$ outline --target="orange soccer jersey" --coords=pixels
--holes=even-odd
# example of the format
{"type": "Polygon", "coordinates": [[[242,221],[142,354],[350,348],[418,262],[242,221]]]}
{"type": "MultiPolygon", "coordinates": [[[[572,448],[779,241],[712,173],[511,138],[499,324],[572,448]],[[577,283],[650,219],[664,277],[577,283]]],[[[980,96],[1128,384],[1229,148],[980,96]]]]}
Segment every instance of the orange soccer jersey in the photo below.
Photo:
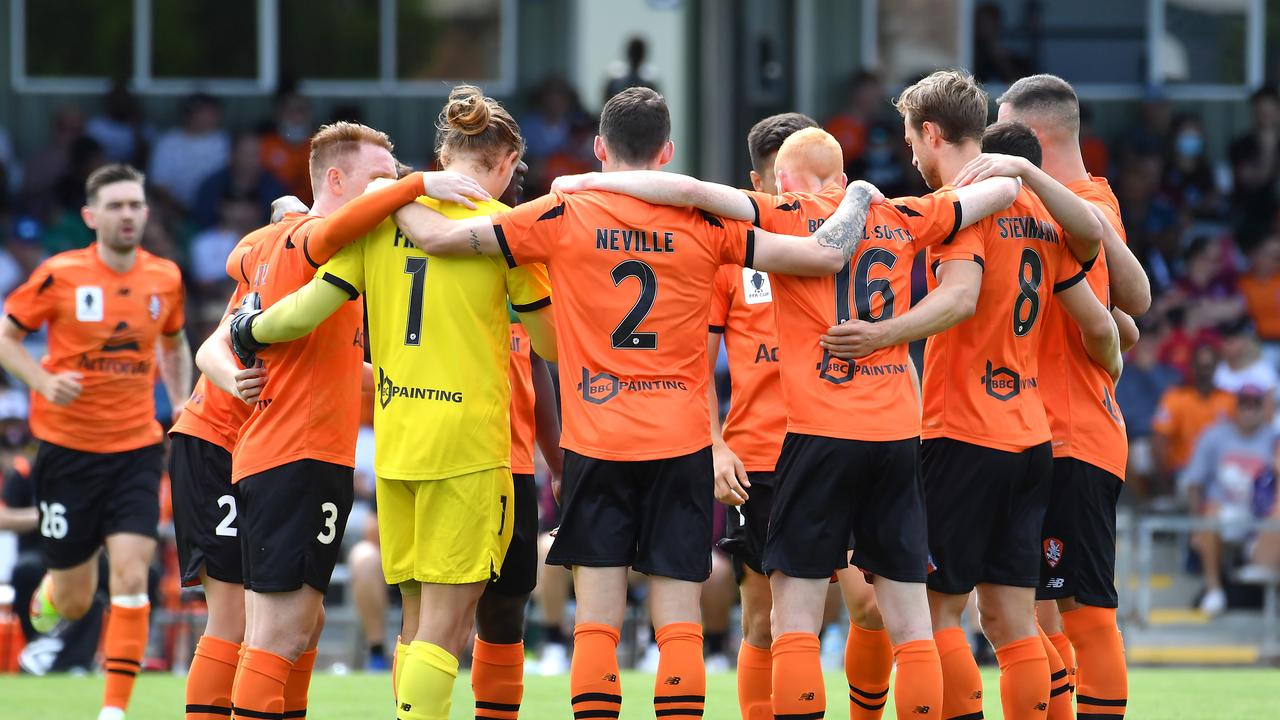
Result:
{"type": "Polygon", "coordinates": [[[722,435],[748,471],[770,472],[774,470],[786,429],[786,411],[782,396],[777,333],[770,276],[762,271],[725,264],[718,269],[712,289],[709,332],[723,333],[731,379],[731,402],[722,435]]]}
{"type": "Polygon", "coordinates": [[[133,267],[121,274],[102,263],[95,245],[62,253],[43,262],[6,300],[5,313],[21,328],[31,333],[48,323],[49,348],[40,365],[49,373],[72,371],[83,374],[81,395],[71,404],[60,408],[33,391],[30,419],[33,434],[41,440],[83,452],[106,453],[121,452],[156,444],[162,440],[162,430],[156,419],[153,393],[156,371],[156,345],[159,335],[178,333],[184,325],[184,294],[180,271],[174,263],[139,249],[133,267]]]}
{"type": "MultiPolygon", "coordinates": [[[[870,208],[862,242],[849,264],[832,277],[773,276],[773,284],[781,355],[782,387],[787,409],[789,432],[845,439],[880,441],[908,439],[920,435],[920,416],[906,344],[884,348],[851,363],[831,357],[819,344],[820,336],[832,325],[855,318],[872,323],[906,312],[910,304],[911,269],[918,250],[954,239],[961,221],[959,206],[953,192],[942,191],[919,198],[897,198],[870,208]]],[[[837,207],[845,190],[833,186],[818,194],[787,194],[780,197],[748,192],[756,206],[762,229],[791,234],[811,234],[837,207]]]]}
{"type": "Polygon", "coordinates": [[[1011,207],[962,230],[951,244],[929,249],[929,289],[936,288],[938,266],[950,260],[975,260],[985,268],[975,315],[927,341],[923,382],[923,438],[943,437],[1014,453],[1051,440],[1051,434],[1039,389],[1039,350],[1046,312],[1053,303],[1053,296],[1084,279],[1084,272],[1063,240],[1062,231],[1038,198],[1024,187],[1011,207]]]}
{"type": "MultiPolygon", "coordinates": [[[[363,366],[363,302],[358,299],[348,302],[304,338],[271,346],[258,353],[267,370],[267,380],[258,402],[241,430],[233,452],[233,481],[301,459],[310,459],[353,467],[361,404],[360,374],[363,366]]],[[[260,295],[264,309],[306,284],[313,277],[317,265],[325,260],[307,253],[309,239],[322,236],[327,219],[289,213],[282,222],[254,231],[262,235],[240,264],[247,273],[237,278],[260,295]]]]}
{"type": "Polygon", "coordinates": [[[535,392],[533,384],[531,360],[531,342],[521,322],[513,321],[510,326],[509,378],[511,387],[511,407],[510,412],[511,434],[511,473],[516,474],[535,474],[536,421],[535,416],[535,392]]]}
{"type": "Polygon", "coordinates": [[[562,446],[580,454],[603,460],[636,461],[679,457],[710,446],[710,420],[706,398],[708,375],[706,348],[710,287],[720,264],[750,265],[754,238],[750,224],[721,218],[693,209],[651,205],[627,196],[603,192],[551,194],[494,217],[494,228],[509,265],[540,262],[548,264],[554,294],[564,421],[562,446]]]}
{"type": "MultiPolygon", "coordinates": [[[[1062,307],[1055,305],[1046,309],[1041,349],[1041,394],[1052,432],[1054,456],[1074,458],[1101,468],[1123,480],[1128,456],[1128,444],[1123,415],[1116,401],[1114,382],[1106,371],[1089,358],[1078,328],[1062,307]]],[[[1104,178],[1091,178],[1067,184],[1068,189],[1099,208],[1121,238],[1125,237],[1117,203],[1104,178]]],[[[1110,279],[1105,253],[1100,247],[1099,254],[1087,270],[1087,282],[1104,307],[1110,307],[1110,279]]]]}

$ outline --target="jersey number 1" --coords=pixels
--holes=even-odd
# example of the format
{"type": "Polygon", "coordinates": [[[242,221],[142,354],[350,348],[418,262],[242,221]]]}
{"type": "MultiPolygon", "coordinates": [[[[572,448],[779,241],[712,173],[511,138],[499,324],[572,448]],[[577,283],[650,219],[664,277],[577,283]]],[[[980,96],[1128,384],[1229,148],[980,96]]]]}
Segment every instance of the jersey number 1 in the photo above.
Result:
{"type": "Polygon", "coordinates": [[[421,335],[423,322],[425,283],[425,277],[427,266],[427,257],[411,256],[406,258],[405,273],[411,275],[411,285],[408,304],[404,345],[409,346],[419,346],[421,342],[421,335]]]}

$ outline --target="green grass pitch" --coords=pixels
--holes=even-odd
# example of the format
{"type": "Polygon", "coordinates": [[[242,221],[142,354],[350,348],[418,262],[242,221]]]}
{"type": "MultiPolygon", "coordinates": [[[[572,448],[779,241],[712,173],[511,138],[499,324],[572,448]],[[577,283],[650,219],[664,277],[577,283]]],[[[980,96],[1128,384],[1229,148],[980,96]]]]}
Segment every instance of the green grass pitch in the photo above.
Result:
{"type": "MultiPolygon", "coordinates": [[[[1128,718],[1139,720],[1215,720],[1233,718],[1280,718],[1280,669],[1134,669],[1132,673],[1128,718]]],[[[0,676],[0,718],[7,720],[96,718],[102,683],[100,678],[0,676]]],[[[317,720],[336,720],[350,718],[393,718],[389,674],[323,675],[313,679],[308,717],[317,720]]],[[[169,720],[182,717],[184,679],[166,674],[146,674],[139,679],[128,720],[169,720]]],[[[530,720],[570,718],[567,677],[548,678],[529,676],[521,716],[530,720]]],[[[738,720],[734,675],[726,673],[708,677],[707,720],[738,720]]],[[[623,720],[654,718],[651,705],[652,675],[624,673],[623,720]]],[[[847,692],[842,673],[828,674],[828,719],[847,718],[847,692]]],[[[464,673],[457,682],[452,718],[472,718],[469,681],[464,673]]],[[[990,719],[1000,718],[997,675],[989,669],[983,673],[987,696],[985,715],[990,719]]],[[[894,717],[891,701],[885,718],[894,717]]]]}

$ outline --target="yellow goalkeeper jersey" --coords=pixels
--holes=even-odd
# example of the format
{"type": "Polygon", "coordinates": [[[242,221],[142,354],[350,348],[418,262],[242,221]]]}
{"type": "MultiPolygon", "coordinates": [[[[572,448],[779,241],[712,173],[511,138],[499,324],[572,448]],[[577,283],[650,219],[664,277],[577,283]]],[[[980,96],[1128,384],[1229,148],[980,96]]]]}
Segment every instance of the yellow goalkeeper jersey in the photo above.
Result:
{"type": "MultiPolygon", "coordinates": [[[[370,234],[341,250],[317,271],[317,276],[365,298],[375,387],[375,469],[378,477],[402,480],[425,480],[446,478],[510,465],[509,315],[507,301],[518,311],[529,312],[550,304],[550,283],[544,265],[508,268],[502,257],[431,257],[411,244],[389,218],[370,234]]],[[[454,219],[498,213],[510,208],[494,200],[479,203],[476,210],[420,197],[419,201],[454,219]]]]}

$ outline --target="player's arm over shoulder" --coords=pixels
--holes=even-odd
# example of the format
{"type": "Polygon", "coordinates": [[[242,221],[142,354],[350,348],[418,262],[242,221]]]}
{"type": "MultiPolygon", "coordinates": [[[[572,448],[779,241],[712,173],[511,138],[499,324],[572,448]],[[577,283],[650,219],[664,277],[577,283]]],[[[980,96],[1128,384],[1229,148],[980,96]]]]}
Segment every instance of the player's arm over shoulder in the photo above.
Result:
{"type": "Polygon", "coordinates": [[[857,251],[865,234],[865,227],[870,205],[874,202],[883,202],[883,197],[875,186],[863,181],[855,181],[848,186],[836,210],[812,235],[805,237],[782,235],[761,230],[754,231],[751,266],[757,269],[794,275],[811,276],[831,275],[839,271],[857,251]]]}
{"type": "Polygon", "coordinates": [[[485,215],[455,220],[447,217],[425,204],[414,202],[399,208],[394,214],[395,222],[407,239],[427,254],[438,256],[497,255],[502,253],[491,219],[485,215]]]}
{"type": "Polygon", "coordinates": [[[695,207],[720,216],[738,220],[758,222],[755,206],[743,191],[733,187],[699,180],[693,177],[661,171],[637,170],[605,173],[592,173],[558,178],[553,184],[552,191],[575,192],[589,190],[607,191],[630,196],[651,204],[686,207],[695,207]]]}
{"type": "Polygon", "coordinates": [[[1120,345],[1120,338],[1116,323],[1107,309],[1100,303],[1087,282],[1083,281],[1083,271],[1054,285],[1054,293],[1056,300],[1062,303],[1064,308],[1080,328],[1085,347],[1091,359],[1106,370],[1114,379],[1118,379],[1123,367],[1120,345]]]}

